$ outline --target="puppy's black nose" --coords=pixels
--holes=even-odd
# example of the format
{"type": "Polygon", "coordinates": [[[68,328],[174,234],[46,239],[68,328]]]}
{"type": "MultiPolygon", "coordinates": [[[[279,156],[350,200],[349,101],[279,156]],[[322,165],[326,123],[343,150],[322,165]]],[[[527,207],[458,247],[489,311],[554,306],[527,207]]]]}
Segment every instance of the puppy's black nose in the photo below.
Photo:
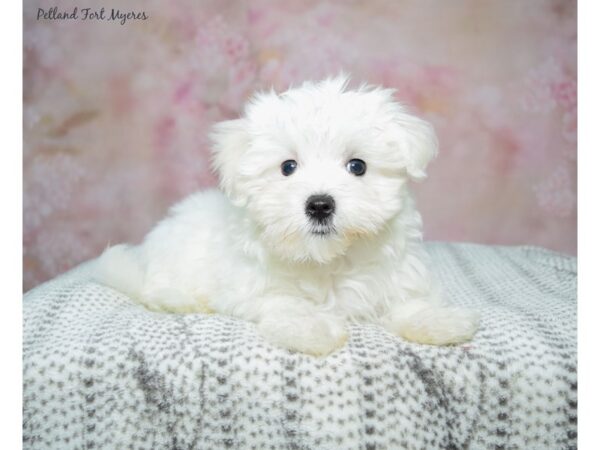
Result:
{"type": "Polygon", "coordinates": [[[321,221],[325,220],[335,212],[335,203],[334,199],[330,195],[322,194],[312,195],[307,199],[305,213],[311,218],[316,220],[321,221]]]}

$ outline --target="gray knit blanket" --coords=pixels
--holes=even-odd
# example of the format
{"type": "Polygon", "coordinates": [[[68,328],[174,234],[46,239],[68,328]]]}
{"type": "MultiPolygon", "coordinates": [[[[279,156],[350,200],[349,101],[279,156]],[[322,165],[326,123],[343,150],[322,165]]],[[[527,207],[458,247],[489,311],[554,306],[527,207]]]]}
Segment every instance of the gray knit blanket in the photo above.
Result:
{"type": "Polygon", "coordinates": [[[174,315],[151,312],[113,290],[91,282],[87,277],[93,261],[26,293],[24,303],[24,448],[29,449],[474,449],[574,449],[577,445],[576,363],[576,258],[533,247],[502,247],[436,243],[427,245],[437,273],[451,303],[472,307],[482,312],[482,325],[473,342],[459,346],[437,347],[406,342],[375,325],[351,326],[348,345],[326,358],[316,358],[272,347],[258,336],[254,324],[218,315],[174,315]]]}

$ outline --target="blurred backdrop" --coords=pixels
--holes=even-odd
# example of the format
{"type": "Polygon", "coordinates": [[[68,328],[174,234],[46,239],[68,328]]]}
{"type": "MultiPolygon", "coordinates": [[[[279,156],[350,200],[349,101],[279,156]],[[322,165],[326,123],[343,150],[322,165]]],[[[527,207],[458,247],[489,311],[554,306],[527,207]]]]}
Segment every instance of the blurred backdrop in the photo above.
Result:
{"type": "Polygon", "coordinates": [[[50,3],[39,0],[24,1],[24,288],[28,289],[101,252],[109,243],[138,242],[173,202],[198,189],[216,185],[215,176],[210,172],[206,133],[213,122],[236,116],[248,95],[260,87],[282,89],[292,83],[347,71],[356,80],[397,88],[397,98],[435,125],[442,146],[425,182],[415,186],[428,240],[452,240],[499,244],[534,244],[569,253],[576,252],[576,131],[577,127],[576,2],[571,0],[466,0],[222,1],[177,0],[52,2],[61,11],[73,12],[73,7],[99,9],[145,12],[147,19],[126,21],[80,20],[37,20],[38,8],[50,8],[50,3]]]}

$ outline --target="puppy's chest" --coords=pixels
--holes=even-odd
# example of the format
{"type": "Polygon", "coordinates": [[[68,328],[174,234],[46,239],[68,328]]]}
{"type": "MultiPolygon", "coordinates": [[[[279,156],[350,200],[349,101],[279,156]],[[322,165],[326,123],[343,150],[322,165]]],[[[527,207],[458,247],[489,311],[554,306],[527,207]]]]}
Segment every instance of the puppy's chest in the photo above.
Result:
{"type": "Polygon", "coordinates": [[[313,270],[304,270],[290,271],[284,274],[280,273],[275,279],[283,283],[285,289],[291,294],[321,305],[325,305],[339,309],[356,309],[359,304],[373,306],[380,300],[387,296],[387,291],[392,290],[393,278],[387,268],[376,265],[367,265],[360,268],[348,267],[338,267],[331,269],[321,267],[313,270]]]}

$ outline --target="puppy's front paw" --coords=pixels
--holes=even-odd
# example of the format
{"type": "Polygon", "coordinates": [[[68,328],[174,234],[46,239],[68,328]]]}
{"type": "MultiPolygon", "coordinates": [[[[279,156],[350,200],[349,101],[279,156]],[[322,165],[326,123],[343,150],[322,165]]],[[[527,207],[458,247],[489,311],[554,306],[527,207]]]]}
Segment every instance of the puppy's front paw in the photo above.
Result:
{"type": "Polygon", "coordinates": [[[388,325],[389,329],[396,334],[410,341],[426,344],[436,345],[459,344],[470,340],[478,329],[480,320],[477,312],[465,308],[448,306],[431,306],[419,310],[409,315],[392,317],[388,325]]]}
{"type": "Polygon", "coordinates": [[[324,356],[343,346],[347,339],[346,327],[343,320],[331,315],[320,314],[308,316],[272,316],[262,319],[258,324],[259,331],[268,341],[277,346],[296,351],[317,356],[324,356]]]}

